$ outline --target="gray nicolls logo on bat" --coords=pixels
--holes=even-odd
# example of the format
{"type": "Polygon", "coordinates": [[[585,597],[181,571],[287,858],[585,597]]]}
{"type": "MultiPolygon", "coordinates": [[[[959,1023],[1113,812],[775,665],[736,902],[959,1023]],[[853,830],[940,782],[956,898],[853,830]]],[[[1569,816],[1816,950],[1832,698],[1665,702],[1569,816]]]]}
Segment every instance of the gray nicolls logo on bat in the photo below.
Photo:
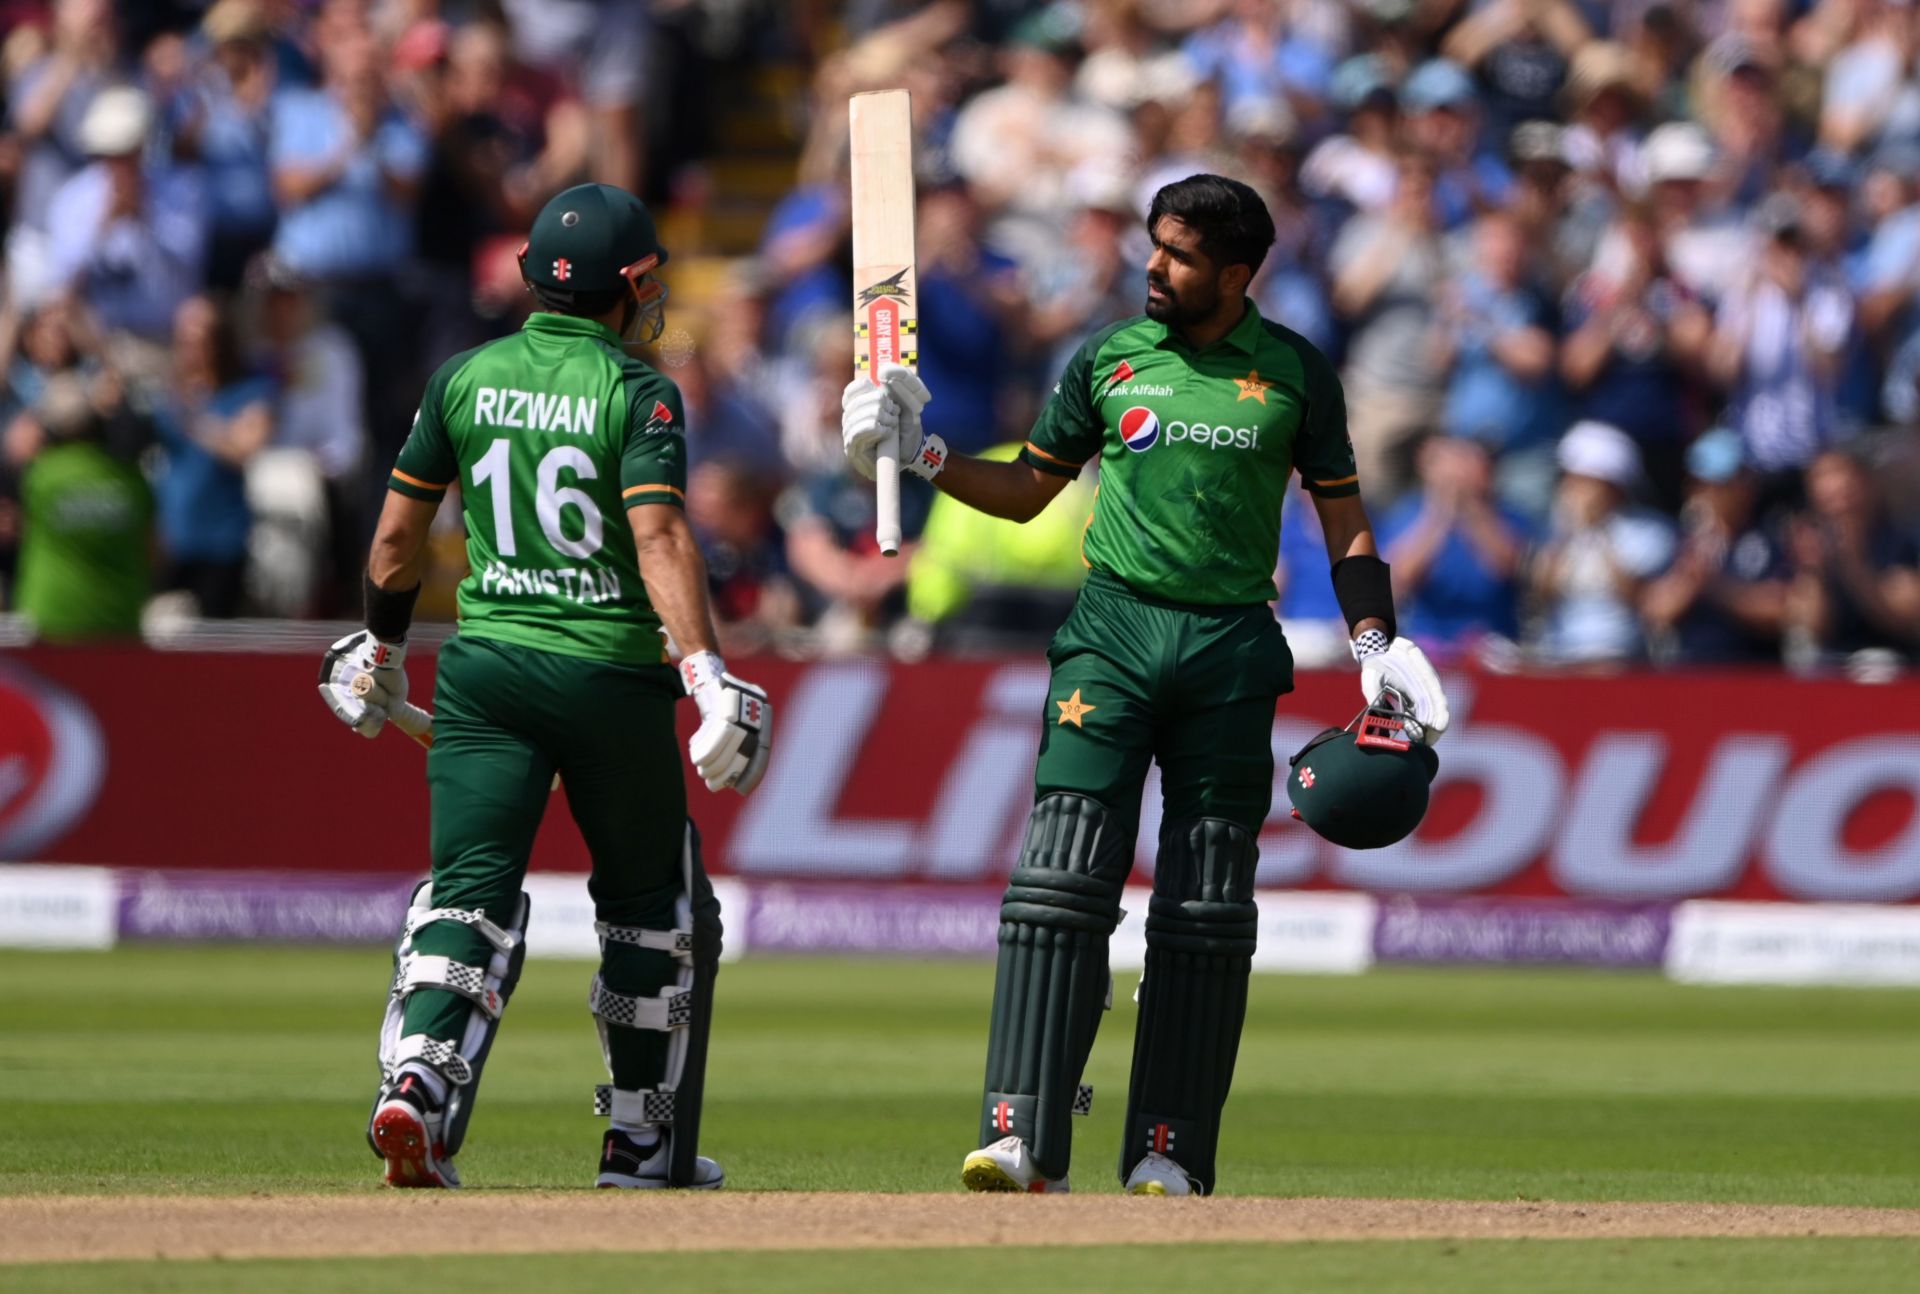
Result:
{"type": "Polygon", "coordinates": [[[902,281],[912,268],[907,266],[888,278],[862,290],[858,304],[864,306],[885,298],[891,298],[904,302],[910,300],[908,290],[902,281]]]}

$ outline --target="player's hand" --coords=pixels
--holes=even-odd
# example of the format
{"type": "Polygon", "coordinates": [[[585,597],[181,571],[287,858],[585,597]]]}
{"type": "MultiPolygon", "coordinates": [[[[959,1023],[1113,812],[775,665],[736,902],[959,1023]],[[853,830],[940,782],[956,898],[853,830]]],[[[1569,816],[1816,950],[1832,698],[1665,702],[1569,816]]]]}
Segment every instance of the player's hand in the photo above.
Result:
{"type": "Polygon", "coordinates": [[[332,644],[323,657],[319,680],[319,694],[338,719],[367,738],[377,737],[393,711],[406,701],[408,682],[404,668],[405,642],[384,643],[363,629],[332,644]]]}
{"type": "Polygon", "coordinates": [[[1450,710],[1439,677],[1420,647],[1409,638],[1397,637],[1388,642],[1379,630],[1368,630],[1353,642],[1353,649],[1362,669],[1361,685],[1368,704],[1376,703],[1384,689],[1391,688],[1405,701],[1411,718],[1410,734],[1431,747],[1445,734],[1450,721],[1450,710]]]}
{"type": "Polygon", "coordinates": [[[857,376],[842,392],[842,436],[845,455],[853,469],[869,480],[876,478],[875,457],[882,447],[896,443],[899,428],[900,406],[884,385],[875,383],[864,376],[857,376]]]}
{"type": "Polygon", "coordinates": [[[893,435],[901,469],[931,481],[945,466],[948,452],[943,437],[925,435],[920,422],[921,412],[931,400],[931,392],[914,371],[898,364],[882,367],[880,384],[858,376],[843,392],[843,444],[848,461],[864,478],[875,479],[875,456],[893,435]]]}
{"type": "Polygon", "coordinates": [[[679,670],[686,690],[694,699],[703,721],[688,743],[690,761],[711,792],[732,788],[743,796],[751,792],[763,778],[771,752],[772,707],[764,690],[726,673],[723,660],[713,652],[701,652],[684,659],[679,670]]]}

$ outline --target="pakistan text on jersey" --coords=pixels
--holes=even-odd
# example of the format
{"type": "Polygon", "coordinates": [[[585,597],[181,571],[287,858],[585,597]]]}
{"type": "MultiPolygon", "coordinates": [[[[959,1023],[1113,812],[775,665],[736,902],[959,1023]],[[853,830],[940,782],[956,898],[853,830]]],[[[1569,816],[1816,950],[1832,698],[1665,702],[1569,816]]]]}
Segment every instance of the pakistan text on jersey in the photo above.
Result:
{"type": "Polygon", "coordinates": [[[484,593],[506,595],[567,597],[584,605],[622,601],[622,589],[617,573],[609,568],[572,568],[533,570],[520,569],[495,562],[489,564],[481,575],[481,588],[484,593]]]}
{"type": "Polygon", "coordinates": [[[561,431],[578,435],[591,435],[596,424],[600,399],[506,388],[479,387],[475,396],[474,419],[475,424],[530,430],[561,431]]]}

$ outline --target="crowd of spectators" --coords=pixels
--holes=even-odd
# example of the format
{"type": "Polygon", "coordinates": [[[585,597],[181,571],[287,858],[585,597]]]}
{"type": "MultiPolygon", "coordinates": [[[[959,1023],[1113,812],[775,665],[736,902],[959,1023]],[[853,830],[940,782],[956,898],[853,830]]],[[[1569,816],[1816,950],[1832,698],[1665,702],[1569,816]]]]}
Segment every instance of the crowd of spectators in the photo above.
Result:
{"type": "MultiPolygon", "coordinates": [[[[1158,185],[1204,169],[1244,178],[1268,199],[1280,237],[1252,289],[1258,308],[1319,344],[1341,371],[1364,491],[1403,603],[1402,624],[1437,655],[1501,665],[1780,662],[1886,669],[1920,654],[1920,12],[1911,0],[855,0],[843,5],[710,0],[218,1],[133,33],[99,0],[63,0],[6,39],[7,300],[0,549],[19,536],[16,607],[52,596],[32,535],[62,527],[41,483],[93,473],[129,545],[153,517],[159,563],[122,562],[131,599],[148,568],[210,613],[333,613],[427,366],[515,323],[526,306],[501,259],[546,195],[581,177],[636,185],[664,210],[703,198],[724,170],[652,155],[696,112],[648,84],[673,73],[643,53],[688,12],[737,34],[744,64],[796,68],[797,178],[766,213],[757,251],[675,299],[656,360],[686,392],[692,469],[687,507],[705,542],[729,646],[800,651],[1026,646],[1050,633],[1079,576],[1080,492],[1058,501],[1032,532],[977,520],[905,481],[909,561],[883,559],[872,544],[871,489],[841,465],[838,394],[852,367],[844,99],[859,90],[904,84],[915,98],[922,373],[937,396],[925,420],[957,450],[993,453],[1019,441],[1076,344],[1142,305],[1146,204],[1158,185]]],[[[1344,644],[1311,505],[1294,495],[1280,536],[1278,611],[1303,662],[1338,655],[1344,644]]]]}

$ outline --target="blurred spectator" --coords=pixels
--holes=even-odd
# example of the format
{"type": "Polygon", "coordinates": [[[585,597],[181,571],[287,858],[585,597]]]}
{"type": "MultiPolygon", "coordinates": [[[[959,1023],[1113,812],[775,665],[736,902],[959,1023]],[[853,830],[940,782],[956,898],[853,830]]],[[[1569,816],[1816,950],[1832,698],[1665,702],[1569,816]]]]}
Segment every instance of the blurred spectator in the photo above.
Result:
{"type": "Polygon", "coordinates": [[[55,375],[41,391],[32,415],[39,436],[20,426],[8,433],[8,450],[26,455],[20,486],[21,531],[15,609],[30,620],[39,636],[57,641],[137,636],[141,612],[150,591],[153,501],[145,480],[132,465],[110,454],[101,443],[102,419],[84,382],[71,372],[55,375]],[[28,448],[34,438],[42,442],[38,449],[28,448]]]}
{"type": "Polygon", "coordinates": [[[17,229],[43,232],[52,229],[49,210],[55,191],[86,162],[89,152],[82,139],[82,124],[94,96],[124,75],[111,0],[55,0],[50,41],[43,42],[34,28],[22,25],[17,34],[42,46],[30,54],[23,45],[24,64],[8,81],[6,96],[11,130],[24,148],[14,197],[13,218],[17,229]]]}
{"type": "Polygon", "coordinates": [[[1685,457],[1688,482],[1677,553],[1670,570],[1648,583],[1640,602],[1654,658],[1663,662],[1727,663],[1779,660],[1786,603],[1785,562],[1773,537],[1758,521],[1759,485],[1745,463],[1745,449],[1737,432],[1725,427],[1709,430],[1691,445],[1685,457]]]}
{"type": "Polygon", "coordinates": [[[1243,102],[1281,98],[1289,101],[1297,112],[1312,113],[1326,97],[1332,80],[1333,62],[1325,45],[1307,33],[1291,31],[1282,16],[1286,7],[1270,0],[1232,0],[1220,21],[1189,36],[1182,49],[1189,68],[1201,79],[1219,83],[1225,111],[1231,112],[1243,102]]]}
{"type": "MultiPolygon", "coordinates": [[[[1528,280],[1524,246],[1517,222],[1501,212],[1482,216],[1472,228],[1471,261],[1464,271],[1441,290],[1438,322],[1430,343],[1451,366],[1440,427],[1451,436],[1484,441],[1501,451],[1511,466],[1521,463],[1527,451],[1547,446],[1558,429],[1553,307],[1528,280]]],[[[1551,489],[1550,470],[1542,465],[1533,484],[1516,478],[1511,491],[1536,513],[1543,513],[1551,489]]]]}
{"type": "Polygon", "coordinates": [[[779,393],[782,383],[778,364],[763,348],[760,340],[768,314],[768,275],[764,266],[749,259],[736,266],[715,305],[707,342],[693,353],[685,367],[671,370],[688,404],[688,452],[692,464],[714,458],[761,465],[762,474],[779,477],[782,462],[779,393]]]}
{"type": "Polygon", "coordinates": [[[54,193],[49,206],[49,243],[53,283],[80,296],[103,326],[155,341],[165,336],[177,306],[201,286],[206,234],[198,176],[165,162],[149,163],[142,157],[153,125],[152,105],[143,91],[115,86],[95,94],[80,125],[79,140],[93,162],[69,177],[54,193]]]}
{"type": "Polygon", "coordinates": [[[1350,634],[1332,585],[1323,529],[1311,497],[1301,491],[1283,507],[1275,583],[1280,596],[1274,605],[1296,665],[1303,668],[1325,667],[1350,661],[1350,634]]]}
{"type": "Polygon", "coordinates": [[[224,291],[238,287],[248,261],[271,242],[277,217],[268,156],[277,73],[267,12],[260,0],[221,0],[207,11],[200,29],[211,46],[211,58],[164,109],[176,154],[199,163],[205,174],[208,226],[207,283],[224,291]]]}
{"type": "Polygon", "coordinates": [[[519,61],[577,88],[590,114],[589,170],[595,180],[639,192],[645,177],[640,108],[653,46],[651,22],[645,0],[501,0],[519,61]]]}
{"type": "Polygon", "coordinates": [[[1755,204],[1773,187],[1777,171],[1795,145],[1788,139],[1787,124],[1780,93],[1780,55],[1771,34],[1758,40],[1751,34],[1731,29],[1712,41],[1696,63],[1694,99],[1701,122],[1709,130],[1724,167],[1730,170],[1735,200],[1743,205],[1755,204]]]}
{"type": "Polygon", "coordinates": [[[1786,605],[1790,658],[1802,662],[1821,657],[1843,657],[1869,650],[1892,650],[1911,656],[1920,644],[1920,550],[1912,535],[1888,523],[1864,462],[1846,452],[1829,450],[1813,460],[1806,473],[1807,511],[1789,523],[1789,548],[1794,573],[1786,605]]]}
{"type": "MultiPolygon", "coordinates": [[[[1735,215],[1720,208],[1707,184],[1716,172],[1716,153],[1704,131],[1691,122],[1670,122],[1655,129],[1648,137],[1642,156],[1648,186],[1647,199],[1660,234],[1666,265],[1687,289],[1714,304],[1748,272],[1754,250],[1752,236],[1735,215]]],[[[1612,252],[1603,241],[1598,257],[1612,252]]]]}
{"type": "Polygon", "coordinates": [[[203,616],[222,618],[236,616],[242,602],[250,516],[243,468],[273,438],[272,384],[245,371],[232,321],[207,297],[193,297],[181,305],[176,315],[173,340],[173,388],[155,413],[167,461],[156,483],[161,540],[169,563],[165,587],[191,592],[203,616]]]}
{"type": "Polygon", "coordinates": [[[1550,532],[1529,574],[1535,617],[1531,645],[1538,656],[1551,663],[1582,664],[1621,663],[1640,657],[1645,647],[1637,609],[1644,585],[1668,566],[1675,546],[1671,527],[1663,517],[1628,505],[1628,496],[1641,477],[1638,451],[1632,439],[1617,428],[1591,421],[1575,424],[1560,441],[1557,457],[1563,473],[1554,505],[1550,532]]]}
{"type": "Polygon", "coordinates": [[[1086,204],[1074,216],[1063,253],[1039,263],[1028,277],[1033,299],[1027,335],[1050,373],[1060,373],[1073,351],[1095,330],[1139,312],[1143,297],[1143,275],[1128,253],[1124,239],[1138,221],[1123,185],[1108,185],[1085,193],[1086,204]]]}
{"type": "Polygon", "coordinates": [[[1444,357],[1432,343],[1436,299],[1446,273],[1434,207],[1431,163],[1411,151],[1401,156],[1392,203],[1380,213],[1358,215],[1345,226],[1331,252],[1333,306],[1351,327],[1344,379],[1351,437],[1369,497],[1385,502],[1405,487],[1410,477],[1409,438],[1430,425],[1437,411],[1446,371],[1444,357]]]}
{"type": "Polygon", "coordinates": [[[1669,272],[1654,222],[1642,211],[1629,209],[1616,221],[1608,235],[1609,254],[1573,284],[1564,305],[1565,340],[1560,355],[1560,375],[1583,417],[1620,427],[1637,442],[1656,498],[1670,508],[1679,505],[1685,439],[1702,419],[1695,384],[1712,330],[1711,316],[1689,290],[1669,272]]]}
{"type": "Polygon", "coordinates": [[[711,606],[723,652],[767,650],[777,635],[798,623],[799,603],[786,573],[782,547],[771,509],[772,493],[763,474],[751,464],[715,457],[696,464],[690,473],[686,500],[688,516],[705,557],[711,606]]]}
{"type": "MultiPolygon", "coordinates": [[[[1074,480],[1036,519],[1019,526],[971,509],[943,495],[936,495],[909,572],[908,611],[916,620],[935,627],[934,645],[946,651],[1034,649],[1043,646],[1064,620],[1085,574],[1080,542],[1093,502],[1093,485],[1084,477],[1074,480]]],[[[1023,446],[1017,442],[988,448],[981,456],[993,461],[1013,461],[1023,446]]]]}
{"type": "Polygon", "coordinates": [[[1852,4],[1817,5],[1815,18],[1825,18],[1834,38],[1846,28],[1845,45],[1821,60],[1826,64],[1818,132],[1822,143],[1842,154],[1853,154],[1872,143],[1889,126],[1911,132],[1920,126],[1920,88],[1913,80],[1916,36],[1912,3],[1901,0],[1860,0],[1852,4]]]}
{"type": "Polygon", "coordinates": [[[1092,0],[1086,6],[1083,39],[1087,52],[1073,80],[1076,93],[1086,100],[1126,114],[1145,100],[1178,101],[1191,93],[1198,82],[1208,76],[1207,68],[1197,68],[1182,52],[1169,47],[1148,20],[1149,0],[1092,0]]]}
{"type": "Polygon", "coordinates": [[[260,367],[274,379],[279,398],[273,449],[307,454],[322,481],[326,538],[322,540],[331,590],[317,590],[324,606],[343,611],[356,598],[367,535],[358,479],[367,454],[363,366],[347,332],[324,318],[309,282],[268,252],[251,267],[250,284],[260,367]]]}
{"type": "Polygon", "coordinates": [[[1071,38],[1042,11],[1020,25],[1005,55],[1005,83],[974,96],[959,113],[951,138],[952,164],[990,211],[1010,210],[1055,226],[1072,206],[1068,178],[1080,165],[1102,166],[1131,155],[1131,132],[1125,119],[1109,108],[1081,99],[1072,90],[1071,38]]]}
{"type": "Polygon", "coordinates": [[[1476,636],[1492,634],[1518,639],[1519,569],[1529,541],[1530,526],[1518,513],[1495,502],[1492,463],[1487,446],[1473,439],[1435,435],[1422,442],[1415,457],[1420,486],[1382,514],[1377,531],[1383,556],[1392,566],[1401,627],[1437,654],[1451,654],[1467,647],[1476,636]]]}
{"type": "Polygon", "coordinates": [[[917,278],[921,299],[919,368],[929,387],[940,392],[939,400],[927,406],[921,418],[926,432],[943,436],[955,452],[974,453],[996,442],[1001,416],[999,402],[1010,368],[1015,323],[1024,305],[1015,262],[981,245],[979,228],[982,214],[967,185],[944,184],[921,198],[916,240],[917,278]]]}
{"type": "Polygon", "coordinates": [[[1636,84],[1634,55],[1623,45],[1600,40],[1582,47],[1573,59],[1565,97],[1574,122],[1566,129],[1565,149],[1569,163],[1584,178],[1616,193],[1639,195],[1645,184],[1638,134],[1634,128],[1641,109],[1640,87],[1636,84]]]}
{"type": "Polygon", "coordinates": [[[1301,172],[1302,188],[1311,195],[1372,213],[1386,207],[1396,192],[1400,168],[1396,158],[1395,139],[1399,121],[1397,96],[1384,63],[1375,55],[1359,55],[1339,67],[1331,90],[1336,104],[1348,114],[1345,131],[1331,135],[1308,154],[1301,172]]]}
{"type": "Polygon", "coordinates": [[[1569,0],[1485,0],[1472,6],[1468,16],[1450,31],[1442,45],[1444,55],[1476,73],[1485,89],[1485,103],[1494,129],[1502,136],[1523,120],[1549,115],[1569,68],[1569,61],[1593,36],[1578,7],[1569,0]]]}
{"type": "Polygon", "coordinates": [[[1798,201],[1786,193],[1771,198],[1759,215],[1765,240],[1750,280],[1721,304],[1708,357],[1713,377],[1730,388],[1733,422],[1746,444],[1749,461],[1762,473],[1780,474],[1805,466],[1837,433],[1836,391],[1853,321],[1852,298],[1836,273],[1809,265],[1804,218],[1798,201]]]}
{"type": "Polygon", "coordinates": [[[1565,129],[1554,123],[1536,120],[1516,127],[1507,146],[1513,169],[1513,182],[1508,192],[1506,210],[1516,223],[1542,289],[1557,297],[1591,262],[1599,237],[1614,204],[1610,195],[1584,182],[1576,182],[1567,157],[1565,129]]]}
{"type": "Polygon", "coordinates": [[[1432,59],[1414,70],[1400,91],[1407,137],[1433,163],[1435,200],[1441,225],[1451,230],[1504,203],[1512,178],[1497,156],[1481,150],[1479,113],[1473,83],[1464,69],[1445,59],[1432,59]]]}

